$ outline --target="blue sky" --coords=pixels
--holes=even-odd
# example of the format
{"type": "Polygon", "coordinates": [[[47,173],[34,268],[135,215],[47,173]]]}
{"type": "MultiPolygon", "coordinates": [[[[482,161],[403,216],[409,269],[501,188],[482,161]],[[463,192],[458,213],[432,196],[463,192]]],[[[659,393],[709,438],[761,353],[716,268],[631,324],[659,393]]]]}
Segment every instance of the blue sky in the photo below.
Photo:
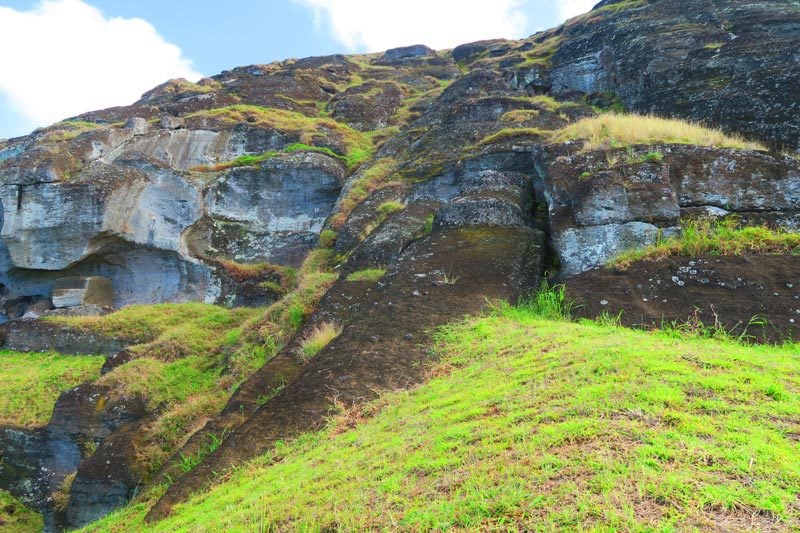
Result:
{"type": "Polygon", "coordinates": [[[391,47],[420,42],[440,49],[480,38],[525,36],[550,27],[591,7],[593,0],[239,0],[217,1],[197,0],[0,0],[0,49],[7,51],[0,55],[0,138],[26,134],[32,129],[90,109],[133,103],[142,92],[169,78],[209,76],[232,67],[296,57],[381,50],[391,47]]]}

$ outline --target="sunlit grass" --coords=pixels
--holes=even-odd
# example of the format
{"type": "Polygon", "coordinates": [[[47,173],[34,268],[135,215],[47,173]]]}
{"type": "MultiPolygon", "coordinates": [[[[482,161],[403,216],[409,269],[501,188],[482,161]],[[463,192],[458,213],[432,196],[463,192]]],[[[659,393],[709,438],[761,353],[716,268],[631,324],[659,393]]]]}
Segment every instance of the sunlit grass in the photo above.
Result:
{"type": "Polygon", "coordinates": [[[241,382],[276,355],[312,312],[320,298],[339,276],[329,271],[334,255],[331,250],[312,251],[298,271],[272,265],[245,265],[228,262],[223,266],[234,278],[243,279],[275,272],[281,279],[281,289],[287,291],[280,300],[265,308],[233,308],[194,303],[131,306],[101,317],[59,318],[47,319],[66,325],[109,335],[138,339],[139,343],[129,348],[133,359],[97,379],[98,384],[108,386],[110,400],[132,397],[141,398],[156,415],[144,429],[137,451],[140,466],[150,475],[168,459],[193,431],[219,412],[241,382]]]}
{"type": "Polygon", "coordinates": [[[0,530],[9,533],[31,533],[43,531],[44,523],[42,517],[38,514],[24,506],[16,499],[11,496],[8,492],[0,489],[0,530]]]}
{"type": "Polygon", "coordinates": [[[558,142],[581,140],[585,141],[584,150],[656,144],[687,144],[711,147],[757,150],[767,150],[762,144],[744,140],[717,130],[704,127],[687,121],[631,114],[606,113],[592,117],[587,117],[567,126],[553,135],[551,140],[558,142]]]}
{"type": "Polygon", "coordinates": [[[271,454],[238,469],[227,481],[175,508],[171,517],[156,524],[143,524],[143,516],[161,489],[91,527],[89,531],[120,531],[127,527],[143,531],[358,530],[506,529],[515,530],[702,530],[717,527],[791,529],[800,525],[800,462],[797,435],[800,430],[800,353],[797,346],[756,347],[658,332],[641,332],[593,322],[575,323],[541,317],[563,307],[556,290],[551,299],[519,307],[498,305],[490,316],[469,319],[440,331],[436,349],[441,359],[427,383],[412,391],[386,394],[368,406],[333,415],[327,430],[277,445],[271,454]]]}
{"type": "Polygon", "coordinates": [[[350,274],[346,277],[346,281],[350,282],[367,281],[375,282],[382,278],[385,275],[386,271],[385,269],[363,269],[350,274]]]}
{"type": "Polygon", "coordinates": [[[30,428],[44,426],[49,420],[57,398],[61,393],[86,381],[97,377],[105,359],[98,356],[82,356],[35,353],[31,354],[6,351],[0,351],[0,426],[5,425],[30,428]]]}

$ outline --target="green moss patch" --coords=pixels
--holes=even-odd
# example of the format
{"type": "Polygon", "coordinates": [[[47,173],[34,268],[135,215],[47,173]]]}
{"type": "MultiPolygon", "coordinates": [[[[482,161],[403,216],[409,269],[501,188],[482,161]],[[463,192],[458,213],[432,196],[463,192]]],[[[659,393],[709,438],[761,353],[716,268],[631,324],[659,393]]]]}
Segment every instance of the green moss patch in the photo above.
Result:
{"type": "Polygon", "coordinates": [[[366,281],[375,282],[382,278],[385,275],[386,271],[385,269],[364,269],[352,273],[347,276],[346,281],[351,282],[366,281]]]}

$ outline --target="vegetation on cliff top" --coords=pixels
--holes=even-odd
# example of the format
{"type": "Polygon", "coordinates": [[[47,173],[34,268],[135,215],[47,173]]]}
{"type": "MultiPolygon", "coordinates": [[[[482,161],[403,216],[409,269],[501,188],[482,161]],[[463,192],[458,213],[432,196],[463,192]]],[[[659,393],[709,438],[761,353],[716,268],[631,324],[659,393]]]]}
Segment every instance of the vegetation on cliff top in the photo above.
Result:
{"type": "Polygon", "coordinates": [[[687,121],[631,114],[605,113],[597,116],[584,118],[567,126],[553,135],[552,140],[558,142],[585,140],[584,151],[607,148],[616,148],[637,145],[666,144],[687,144],[712,147],[757,150],[767,150],[759,143],[746,141],[734,136],[725,134],[721,131],[708,128],[687,121]]]}
{"type": "Polygon", "coordinates": [[[73,139],[86,132],[110,127],[107,125],[91,122],[74,120],[71,120],[58,123],[48,128],[42,137],[42,141],[49,142],[61,142],[73,139]]]}
{"type": "Polygon", "coordinates": [[[286,133],[297,135],[301,143],[308,146],[327,147],[341,145],[346,153],[343,156],[349,167],[353,167],[366,159],[372,154],[373,146],[368,136],[330,118],[322,117],[309,117],[300,113],[273,108],[269,108],[252,105],[238,104],[225,107],[199,111],[186,115],[186,120],[199,119],[213,120],[226,125],[249,124],[255,127],[274,129],[286,133]]]}
{"type": "Polygon", "coordinates": [[[524,124],[536,120],[542,110],[558,114],[564,121],[569,118],[560,111],[577,104],[560,102],[548,97],[537,96],[526,100],[535,104],[538,109],[526,109],[511,111],[502,116],[502,121],[511,125],[484,137],[477,145],[481,146],[517,138],[528,138],[555,143],[574,141],[583,141],[583,150],[587,151],[655,144],[685,144],[709,147],[767,151],[761,143],[753,142],[687,121],[624,113],[604,113],[584,118],[555,129],[543,127],[531,127],[524,124]]]}
{"type": "Polygon", "coordinates": [[[29,354],[7,351],[0,351],[0,426],[7,425],[18,427],[32,428],[44,426],[49,420],[57,398],[61,393],[98,376],[105,359],[101,357],[91,356],[67,356],[49,353],[43,354],[29,354]]]}
{"type": "Polygon", "coordinates": [[[278,445],[271,454],[243,467],[209,491],[174,509],[172,517],[148,526],[142,519],[161,489],[153,490],[136,503],[89,527],[87,531],[155,531],[379,529],[427,530],[445,528],[531,530],[607,528],[633,530],[793,528],[800,526],[800,511],[795,502],[800,489],[800,466],[796,436],[800,430],[800,358],[796,347],[748,346],[666,332],[641,332],[593,322],[572,323],[543,317],[564,314],[559,299],[526,307],[498,306],[492,315],[470,319],[441,331],[437,348],[441,361],[431,372],[431,380],[414,391],[387,394],[366,407],[333,412],[327,430],[278,445]]]}

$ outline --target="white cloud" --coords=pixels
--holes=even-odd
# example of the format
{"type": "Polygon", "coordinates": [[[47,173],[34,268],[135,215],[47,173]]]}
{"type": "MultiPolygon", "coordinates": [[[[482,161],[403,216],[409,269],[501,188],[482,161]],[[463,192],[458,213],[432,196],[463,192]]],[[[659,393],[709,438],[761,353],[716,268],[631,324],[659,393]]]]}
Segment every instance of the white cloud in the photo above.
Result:
{"type": "Polygon", "coordinates": [[[509,38],[522,38],[526,25],[526,17],[519,8],[524,2],[519,0],[405,0],[401,2],[381,0],[294,0],[314,9],[318,26],[324,20],[329,26],[334,38],[350,50],[382,51],[394,47],[415,44],[425,44],[437,49],[450,48],[460,44],[478,40],[502,37],[509,38]]]}
{"type": "Polygon", "coordinates": [[[589,11],[601,0],[558,0],[558,9],[560,17],[565,20],[589,11]]]}
{"type": "Polygon", "coordinates": [[[98,9],[80,0],[54,0],[42,2],[29,12],[0,7],[0,89],[16,112],[25,117],[32,127],[44,125],[87,111],[132,103],[145,91],[171,78],[180,77],[195,80],[200,77],[178,47],[165,41],[151,24],[141,19],[106,18],[98,9]]]}

